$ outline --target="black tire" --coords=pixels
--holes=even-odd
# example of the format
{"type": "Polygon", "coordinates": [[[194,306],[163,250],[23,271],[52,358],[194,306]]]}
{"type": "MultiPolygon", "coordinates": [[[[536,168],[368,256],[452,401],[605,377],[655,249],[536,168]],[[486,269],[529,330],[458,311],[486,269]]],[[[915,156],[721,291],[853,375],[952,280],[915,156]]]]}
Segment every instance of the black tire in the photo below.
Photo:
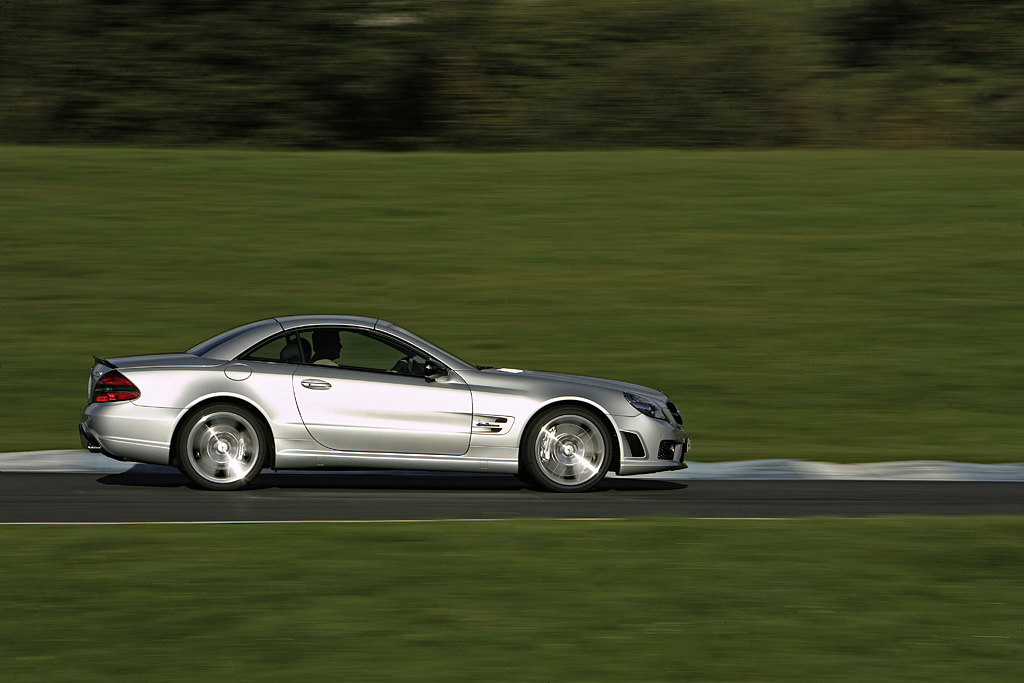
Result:
{"type": "Polygon", "coordinates": [[[556,406],[543,411],[533,418],[524,433],[520,448],[520,470],[539,487],[555,492],[582,492],[592,489],[605,477],[613,458],[614,441],[603,419],[593,410],[575,406],[556,406]]]}
{"type": "Polygon", "coordinates": [[[181,472],[197,485],[209,490],[234,490],[248,487],[262,469],[269,455],[270,441],[262,419],[249,409],[230,403],[218,403],[204,406],[191,415],[181,424],[176,441],[176,463],[181,472]]]}

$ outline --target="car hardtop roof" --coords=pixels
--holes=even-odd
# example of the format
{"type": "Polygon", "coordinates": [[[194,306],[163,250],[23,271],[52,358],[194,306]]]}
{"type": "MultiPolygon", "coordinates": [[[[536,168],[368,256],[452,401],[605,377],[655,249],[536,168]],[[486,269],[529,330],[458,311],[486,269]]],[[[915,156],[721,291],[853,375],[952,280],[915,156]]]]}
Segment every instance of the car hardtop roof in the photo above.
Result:
{"type": "Polygon", "coordinates": [[[373,317],[326,314],[310,314],[306,315],[294,315],[278,317],[274,319],[281,325],[284,330],[288,330],[315,325],[343,325],[361,327],[373,329],[379,326],[389,326],[393,324],[373,317]]]}
{"type": "Polygon", "coordinates": [[[360,316],[326,315],[302,315],[263,319],[233,328],[201,342],[188,350],[188,353],[216,359],[230,360],[263,340],[280,332],[316,325],[343,325],[368,329],[373,329],[378,326],[385,327],[394,327],[391,323],[374,318],[360,316]]]}
{"type": "Polygon", "coordinates": [[[323,314],[285,316],[260,320],[226,331],[191,348],[187,353],[222,360],[232,360],[261,342],[281,332],[317,326],[337,325],[384,331],[396,336],[436,357],[444,363],[456,369],[471,369],[475,367],[417,335],[391,322],[371,317],[323,314]]]}

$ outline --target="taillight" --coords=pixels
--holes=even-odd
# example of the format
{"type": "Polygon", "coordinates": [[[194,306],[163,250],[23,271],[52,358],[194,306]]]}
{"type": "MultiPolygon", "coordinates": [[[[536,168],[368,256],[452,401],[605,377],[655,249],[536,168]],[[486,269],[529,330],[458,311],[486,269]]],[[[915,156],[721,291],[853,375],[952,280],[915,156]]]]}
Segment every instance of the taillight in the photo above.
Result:
{"type": "Polygon", "coordinates": [[[127,378],[115,369],[106,373],[98,379],[93,389],[92,402],[113,402],[138,399],[141,394],[138,388],[127,378]]]}

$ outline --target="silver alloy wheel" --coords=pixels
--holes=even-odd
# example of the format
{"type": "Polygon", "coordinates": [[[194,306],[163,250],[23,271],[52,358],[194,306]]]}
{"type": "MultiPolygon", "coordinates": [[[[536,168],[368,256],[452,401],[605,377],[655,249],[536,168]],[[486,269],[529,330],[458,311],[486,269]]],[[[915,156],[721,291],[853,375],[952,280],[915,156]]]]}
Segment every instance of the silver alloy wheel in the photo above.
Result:
{"type": "Polygon", "coordinates": [[[234,412],[220,411],[203,415],[194,425],[188,434],[186,455],[194,472],[207,481],[218,484],[230,484],[244,480],[260,462],[260,442],[257,429],[246,417],[234,412]]]}
{"type": "Polygon", "coordinates": [[[607,450],[604,436],[598,426],[588,418],[577,414],[561,414],[550,420],[540,428],[535,444],[534,452],[542,474],[553,482],[565,486],[579,486],[597,477],[603,477],[605,470],[603,466],[607,450]]]}

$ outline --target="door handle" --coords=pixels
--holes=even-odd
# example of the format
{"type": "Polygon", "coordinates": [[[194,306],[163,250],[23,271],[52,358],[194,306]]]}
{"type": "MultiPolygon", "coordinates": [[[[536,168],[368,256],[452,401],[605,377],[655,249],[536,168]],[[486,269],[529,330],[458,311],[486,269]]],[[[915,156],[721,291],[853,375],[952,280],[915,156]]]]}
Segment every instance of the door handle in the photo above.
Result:
{"type": "Polygon", "coordinates": [[[301,385],[307,389],[320,390],[325,390],[330,389],[332,385],[326,381],[313,379],[306,379],[301,381],[301,385]]]}

